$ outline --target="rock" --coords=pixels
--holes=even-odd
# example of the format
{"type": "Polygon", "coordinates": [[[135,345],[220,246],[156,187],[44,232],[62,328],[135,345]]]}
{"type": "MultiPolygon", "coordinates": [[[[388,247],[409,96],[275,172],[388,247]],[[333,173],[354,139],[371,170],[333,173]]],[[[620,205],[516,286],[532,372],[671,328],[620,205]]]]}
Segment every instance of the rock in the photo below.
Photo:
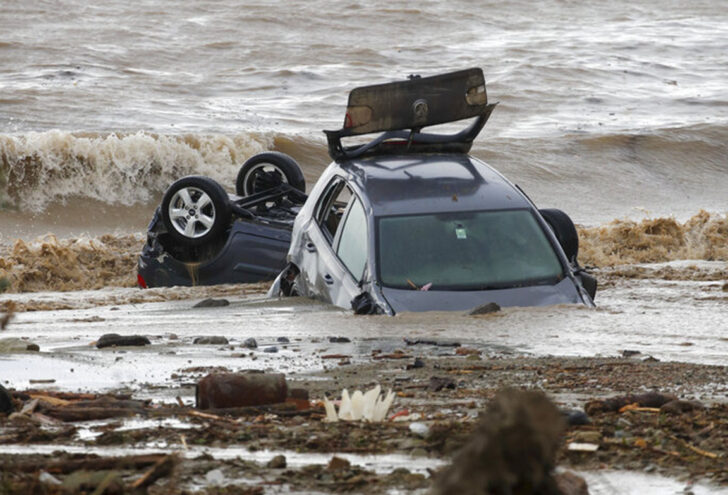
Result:
{"type": "Polygon", "coordinates": [[[243,347],[251,349],[254,349],[258,347],[256,340],[253,338],[248,338],[243,342],[242,347],[243,347]]]}
{"type": "Polygon", "coordinates": [[[349,338],[345,337],[329,337],[329,342],[332,343],[350,343],[351,341],[349,338]]]}
{"type": "Polygon", "coordinates": [[[278,343],[286,344],[290,343],[290,340],[286,337],[278,337],[277,340],[278,343]]]}
{"type": "Polygon", "coordinates": [[[583,411],[579,410],[572,410],[570,411],[562,411],[568,425],[571,426],[576,426],[587,425],[591,423],[591,421],[587,414],[583,411]]]}
{"type": "Polygon", "coordinates": [[[273,469],[283,469],[287,467],[287,461],[285,455],[276,455],[267,463],[267,467],[273,469]]]}
{"type": "Polygon", "coordinates": [[[405,337],[404,341],[408,346],[417,345],[431,345],[441,347],[458,347],[462,344],[460,342],[452,340],[441,340],[419,339],[412,339],[405,337]]]}
{"type": "Polygon", "coordinates": [[[411,369],[416,369],[425,367],[425,365],[424,361],[420,358],[415,358],[413,363],[406,366],[406,369],[410,370],[411,369]]]}
{"type": "Polygon", "coordinates": [[[478,306],[472,309],[468,314],[471,315],[479,315],[492,313],[497,312],[501,310],[501,308],[498,304],[493,302],[489,302],[478,306]]]}
{"type": "Polygon", "coordinates": [[[351,463],[346,459],[335,456],[333,456],[329,463],[327,467],[327,471],[336,472],[345,471],[351,469],[351,463]]]}
{"type": "Polygon", "coordinates": [[[0,293],[2,293],[9,289],[12,285],[10,281],[7,277],[0,277],[0,293]]]}
{"type": "Polygon", "coordinates": [[[113,333],[111,334],[105,334],[100,337],[95,346],[100,349],[107,347],[130,346],[139,346],[150,345],[151,343],[147,337],[138,335],[123,336],[113,333]]]}
{"type": "Polygon", "coordinates": [[[10,337],[6,338],[0,339],[0,354],[9,353],[13,353],[26,352],[30,351],[35,352],[39,351],[38,345],[19,338],[10,337]]]}
{"type": "Polygon", "coordinates": [[[227,338],[223,336],[204,336],[202,337],[198,337],[194,339],[193,344],[206,345],[226,345],[230,343],[227,338]]]}
{"type": "Polygon", "coordinates": [[[554,475],[554,479],[561,495],[589,495],[588,486],[584,478],[569,471],[563,471],[565,472],[558,473],[554,475]]]}
{"type": "Polygon", "coordinates": [[[275,346],[271,346],[269,347],[265,347],[267,348],[263,349],[263,352],[270,353],[275,353],[279,352],[278,348],[275,346]]]}
{"type": "Polygon", "coordinates": [[[217,299],[209,298],[199,302],[192,307],[195,308],[207,308],[222,307],[229,306],[230,302],[225,299],[217,299]]]}
{"type": "Polygon", "coordinates": [[[639,355],[641,354],[641,351],[635,350],[623,350],[622,353],[622,357],[627,358],[639,355]]]}
{"type": "Polygon", "coordinates": [[[215,373],[206,376],[197,383],[196,390],[196,407],[200,409],[211,409],[255,406],[285,402],[288,390],[285,375],[277,373],[268,374],[264,373],[250,373],[246,374],[238,373],[215,373]]]}
{"type": "Polygon", "coordinates": [[[434,376],[430,378],[428,390],[435,392],[442,390],[443,388],[450,389],[456,389],[456,384],[454,380],[450,378],[446,377],[436,377],[434,376]]]}
{"type": "Polygon", "coordinates": [[[0,384],[0,413],[11,414],[15,409],[10,392],[4,387],[0,384]]]}
{"type": "Polygon", "coordinates": [[[660,411],[664,413],[671,414],[681,414],[686,412],[690,412],[697,409],[703,409],[704,405],[700,401],[679,400],[675,399],[660,406],[660,411]]]}
{"type": "Polygon", "coordinates": [[[478,425],[467,443],[456,455],[451,465],[443,470],[436,479],[433,492],[437,495],[490,493],[495,494],[525,494],[560,495],[557,484],[551,473],[555,466],[556,454],[561,442],[564,423],[561,413],[542,392],[532,391],[506,390],[499,393],[487,406],[478,425]]]}

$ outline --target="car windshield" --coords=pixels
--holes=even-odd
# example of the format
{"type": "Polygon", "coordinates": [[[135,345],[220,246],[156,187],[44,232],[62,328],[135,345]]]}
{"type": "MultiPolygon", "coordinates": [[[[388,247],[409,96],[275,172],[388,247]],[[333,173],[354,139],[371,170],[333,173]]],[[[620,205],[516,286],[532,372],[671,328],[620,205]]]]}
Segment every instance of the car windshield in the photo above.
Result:
{"type": "Polygon", "coordinates": [[[430,290],[480,290],[555,283],[563,278],[563,268],[554,250],[533,214],[528,209],[379,217],[377,220],[378,250],[378,272],[381,283],[386,287],[430,290]]]}

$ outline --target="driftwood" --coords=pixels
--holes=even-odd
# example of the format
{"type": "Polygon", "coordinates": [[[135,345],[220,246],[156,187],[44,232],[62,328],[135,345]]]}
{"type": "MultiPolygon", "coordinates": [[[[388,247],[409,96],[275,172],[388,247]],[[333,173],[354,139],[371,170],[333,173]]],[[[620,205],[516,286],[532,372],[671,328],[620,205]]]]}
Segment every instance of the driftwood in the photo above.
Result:
{"type": "Polygon", "coordinates": [[[117,469],[132,468],[132,469],[141,468],[156,464],[168,456],[161,454],[143,455],[119,457],[92,457],[80,459],[69,459],[52,462],[45,460],[17,463],[8,462],[0,464],[0,467],[3,472],[32,472],[43,470],[52,474],[65,474],[81,470],[93,471],[117,469]]]}
{"type": "Polygon", "coordinates": [[[165,477],[172,473],[179,461],[178,457],[174,455],[168,455],[158,460],[151,469],[148,470],[143,476],[138,479],[131,485],[133,489],[142,489],[151,485],[161,478],[165,477]]]}
{"type": "Polygon", "coordinates": [[[128,417],[136,415],[140,412],[134,409],[119,407],[84,407],[67,406],[63,407],[53,407],[45,410],[44,412],[47,416],[67,422],[98,420],[119,417],[128,417]]]}

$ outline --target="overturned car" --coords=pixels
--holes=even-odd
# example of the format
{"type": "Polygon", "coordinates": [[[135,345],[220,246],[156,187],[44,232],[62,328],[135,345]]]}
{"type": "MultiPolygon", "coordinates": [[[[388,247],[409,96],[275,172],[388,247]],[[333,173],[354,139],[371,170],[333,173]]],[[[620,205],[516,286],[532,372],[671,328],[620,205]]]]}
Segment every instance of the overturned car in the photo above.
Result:
{"type": "Polygon", "coordinates": [[[482,70],[471,69],[448,74],[360,88],[351,91],[343,129],[326,132],[332,161],[306,198],[299,167],[286,155],[268,153],[251,159],[239,172],[235,195],[229,195],[212,180],[198,177],[180,179],[169,188],[149,230],[149,239],[139,263],[140,283],[159,285],[262,280],[280,271],[269,293],[274,296],[306,295],[363,313],[394,314],[401,311],[466,310],[491,302],[505,307],[574,303],[592,305],[597,282],[578,265],[578,234],[569,216],[557,209],[538,210],[523,192],[491,167],[466,154],[496,105],[488,103],[482,70]],[[466,128],[453,134],[422,132],[425,127],[471,119],[466,128]],[[369,142],[344,146],[341,141],[372,133],[380,134],[369,142]]]}

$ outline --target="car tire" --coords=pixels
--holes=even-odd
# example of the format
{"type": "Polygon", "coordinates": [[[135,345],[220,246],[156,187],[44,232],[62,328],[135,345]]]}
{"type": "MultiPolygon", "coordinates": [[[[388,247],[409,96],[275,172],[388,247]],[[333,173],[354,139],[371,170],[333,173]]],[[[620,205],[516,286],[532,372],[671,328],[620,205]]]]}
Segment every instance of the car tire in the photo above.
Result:
{"type": "Polygon", "coordinates": [[[293,158],[280,152],[265,152],[256,155],[247,160],[239,170],[236,181],[236,195],[244,197],[276,187],[282,183],[286,183],[305,193],[305,180],[301,168],[293,158]]]}
{"type": "Polygon", "coordinates": [[[578,255],[579,245],[578,234],[575,225],[569,216],[561,210],[557,209],[541,209],[539,211],[542,216],[554,233],[558,241],[565,253],[569,262],[575,263],[578,255]]]}
{"type": "Polygon", "coordinates": [[[163,223],[170,237],[175,241],[187,246],[199,246],[216,239],[224,233],[231,221],[231,210],[229,198],[224,189],[215,181],[207,177],[197,176],[188,176],[176,181],[167,189],[162,200],[161,210],[163,223]]]}

